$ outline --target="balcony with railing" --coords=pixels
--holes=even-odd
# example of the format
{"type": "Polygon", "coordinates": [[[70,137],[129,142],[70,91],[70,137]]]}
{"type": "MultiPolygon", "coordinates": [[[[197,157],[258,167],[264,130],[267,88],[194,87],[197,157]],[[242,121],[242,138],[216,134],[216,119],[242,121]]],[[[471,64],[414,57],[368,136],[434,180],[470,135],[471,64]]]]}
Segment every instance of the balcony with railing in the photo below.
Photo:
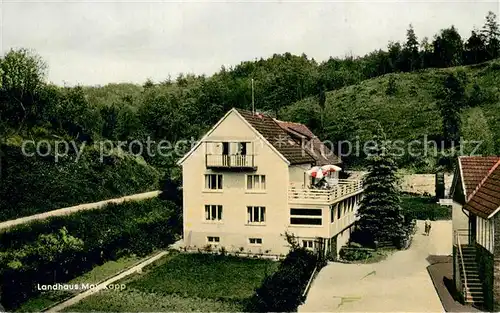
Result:
{"type": "Polygon", "coordinates": [[[206,167],[210,169],[239,169],[256,170],[255,161],[255,155],[246,155],[230,154],[226,155],[222,154],[206,154],[206,167]]]}
{"type": "Polygon", "coordinates": [[[339,179],[335,184],[326,189],[319,189],[301,188],[294,186],[289,186],[288,197],[289,203],[308,204],[332,204],[345,197],[359,193],[363,190],[362,181],[356,180],[339,179]]]}
{"type": "Polygon", "coordinates": [[[249,170],[251,171],[256,170],[255,155],[254,146],[253,142],[237,141],[205,141],[205,156],[206,166],[208,169],[221,170],[249,170]]]}

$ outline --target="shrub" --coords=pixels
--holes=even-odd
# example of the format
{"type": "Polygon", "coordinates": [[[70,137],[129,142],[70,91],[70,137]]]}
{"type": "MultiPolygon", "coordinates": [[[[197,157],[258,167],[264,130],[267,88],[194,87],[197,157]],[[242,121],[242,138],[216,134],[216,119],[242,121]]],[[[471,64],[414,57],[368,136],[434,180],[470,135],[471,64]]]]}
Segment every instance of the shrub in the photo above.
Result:
{"type": "Polygon", "coordinates": [[[405,222],[403,226],[404,236],[400,242],[396,242],[396,247],[399,249],[404,249],[408,247],[411,242],[412,238],[415,234],[417,230],[416,224],[416,220],[414,219],[410,219],[407,215],[405,222]]]}
{"type": "Polygon", "coordinates": [[[396,94],[397,90],[397,88],[396,79],[394,75],[390,75],[389,78],[387,85],[386,91],[386,95],[392,95],[396,94]]]}
{"type": "Polygon", "coordinates": [[[28,298],[38,293],[37,284],[50,284],[66,282],[90,270],[95,265],[130,254],[145,255],[158,248],[166,247],[175,240],[175,233],[179,231],[179,227],[171,221],[175,208],[173,204],[155,198],[137,202],[127,202],[120,204],[112,204],[102,209],[80,212],[67,216],[56,217],[26,225],[19,226],[0,235],[0,274],[1,298],[7,309],[15,308],[28,298]]]}
{"type": "Polygon", "coordinates": [[[303,248],[300,248],[292,250],[282,262],[277,270],[273,275],[266,277],[262,285],[256,291],[254,295],[248,304],[247,311],[266,312],[287,312],[296,311],[297,307],[302,301],[302,295],[310,278],[316,266],[321,266],[318,258],[309,251],[303,248]]]}
{"type": "Polygon", "coordinates": [[[339,254],[340,258],[347,261],[356,261],[365,260],[373,256],[374,249],[365,248],[360,244],[353,242],[348,245],[344,246],[340,249],[339,254]]]}

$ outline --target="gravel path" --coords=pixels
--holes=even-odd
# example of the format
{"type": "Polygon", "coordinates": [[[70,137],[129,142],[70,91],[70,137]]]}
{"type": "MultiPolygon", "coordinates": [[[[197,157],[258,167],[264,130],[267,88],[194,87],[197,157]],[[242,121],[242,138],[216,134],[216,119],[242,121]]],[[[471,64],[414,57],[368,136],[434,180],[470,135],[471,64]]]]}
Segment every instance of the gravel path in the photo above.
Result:
{"type": "Polygon", "coordinates": [[[0,223],[0,230],[12,227],[18,225],[30,222],[37,220],[45,219],[49,217],[55,216],[68,215],[80,211],[84,210],[97,209],[102,207],[107,204],[112,203],[118,204],[123,202],[132,200],[136,201],[156,197],[160,194],[160,191],[154,191],[150,192],[142,193],[123,197],[101,201],[93,203],[88,203],[70,207],[58,209],[42,213],[20,218],[3,222],[0,223]]]}
{"type": "Polygon", "coordinates": [[[451,221],[438,221],[432,222],[432,229],[430,237],[422,235],[423,221],[418,221],[417,225],[418,229],[411,246],[408,250],[396,252],[385,260],[374,264],[351,264],[331,263],[321,270],[313,283],[305,303],[299,307],[298,312],[331,312],[335,311],[350,312],[445,312],[426,269],[429,263],[426,259],[430,255],[450,255],[452,251],[452,232],[451,221]]]}

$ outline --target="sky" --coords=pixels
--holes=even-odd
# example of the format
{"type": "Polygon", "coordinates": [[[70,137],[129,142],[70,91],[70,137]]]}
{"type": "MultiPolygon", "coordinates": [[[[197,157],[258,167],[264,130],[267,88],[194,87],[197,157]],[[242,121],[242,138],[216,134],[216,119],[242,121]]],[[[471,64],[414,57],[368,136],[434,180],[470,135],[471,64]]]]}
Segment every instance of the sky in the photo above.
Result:
{"type": "Polygon", "coordinates": [[[276,53],[305,54],[319,62],[331,57],[342,57],[348,54],[363,55],[376,49],[385,49],[389,41],[405,41],[407,25],[412,24],[419,40],[426,36],[431,38],[441,29],[454,25],[463,37],[468,37],[473,27],[482,27],[487,11],[500,12],[499,1],[292,1],[116,1],[22,1],[0,0],[1,15],[0,48],[2,55],[12,48],[26,48],[35,50],[48,64],[48,81],[61,85],[100,85],[125,82],[143,83],[149,78],[156,82],[175,77],[180,73],[212,74],[224,66],[233,66],[245,61],[269,57],[276,53]]]}

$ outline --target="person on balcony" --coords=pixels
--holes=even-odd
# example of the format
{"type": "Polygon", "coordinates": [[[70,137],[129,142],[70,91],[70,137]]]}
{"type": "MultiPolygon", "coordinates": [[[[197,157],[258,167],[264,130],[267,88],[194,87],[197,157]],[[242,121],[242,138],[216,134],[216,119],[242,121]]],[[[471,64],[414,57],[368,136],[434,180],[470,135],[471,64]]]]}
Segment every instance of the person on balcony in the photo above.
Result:
{"type": "Polygon", "coordinates": [[[324,177],[320,179],[316,184],[316,188],[319,189],[328,189],[328,184],[326,180],[326,177],[324,177]]]}

